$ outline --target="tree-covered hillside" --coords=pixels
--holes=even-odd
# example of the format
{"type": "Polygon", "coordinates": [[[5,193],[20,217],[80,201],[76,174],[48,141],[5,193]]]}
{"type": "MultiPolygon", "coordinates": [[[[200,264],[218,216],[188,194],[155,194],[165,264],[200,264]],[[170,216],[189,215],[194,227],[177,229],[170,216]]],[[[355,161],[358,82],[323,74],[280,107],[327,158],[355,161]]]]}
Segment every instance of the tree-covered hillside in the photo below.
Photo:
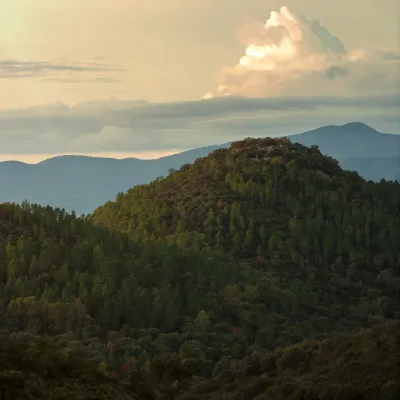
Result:
{"type": "Polygon", "coordinates": [[[232,145],[229,150],[219,150],[151,184],[133,188],[125,194],[120,194],[115,202],[110,202],[94,212],[94,220],[99,224],[128,235],[133,239],[156,238],[176,243],[182,248],[219,250],[240,258],[242,269],[255,262],[260,270],[274,271],[274,275],[293,283],[297,278],[320,290],[340,294],[342,302],[346,297],[357,298],[367,289],[360,283],[376,285],[385,275],[392,286],[394,299],[399,297],[400,231],[400,184],[390,182],[373,183],[365,181],[356,174],[341,169],[335,160],[322,156],[317,147],[308,148],[282,139],[249,139],[232,145]],[[348,282],[359,283],[359,288],[354,290],[347,287],[348,282]]]}
{"type": "Polygon", "coordinates": [[[309,148],[290,142],[286,139],[251,139],[235,143],[228,149],[220,149],[190,165],[186,165],[166,178],[153,181],[150,185],[138,186],[119,196],[115,202],[109,202],[95,211],[94,219],[99,224],[129,235],[133,238],[166,238],[179,244],[183,247],[216,248],[241,256],[248,257],[256,255],[269,258],[268,254],[273,254],[275,258],[285,257],[294,261],[321,253],[321,261],[331,262],[340,257],[348,259],[355,252],[363,254],[369,258],[379,250],[392,252],[399,242],[400,210],[400,184],[383,182],[377,184],[367,183],[355,173],[343,171],[335,160],[322,156],[316,146],[309,148]]]}
{"type": "Polygon", "coordinates": [[[302,400],[306,399],[325,400],[397,400],[400,395],[400,322],[387,322],[351,335],[341,335],[329,340],[309,341],[272,351],[259,351],[241,360],[222,359],[217,365],[211,378],[198,375],[198,364],[194,358],[184,360],[178,355],[165,353],[156,356],[142,368],[135,359],[126,364],[124,381],[115,377],[105,376],[105,370],[95,370],[87,358],[80,357],[75,350],[60,348],[56,338],[33,337],[29,340],[25,337],[16,339],[0,335],[0,399],[5,400],[65,400],[73,398],[79,400],[110,399],[133,400],[156,400],[160,399],[191,400],[247,399],[252,400],[302,400]]]}
{"type": "MultiPolygon", "coordinates": [[[[281,263],[244,262],[219,253],[180,249],[176,245],[149,242],[138,244],[121,235],[93,225],[89,219],[84,220],[57,210],[24,204],[23,206],[5,205],[0,206],[0,246],[1,308],[3,329],[9,332],[26,332],[36,335],[65,335],[64,346],[71,341],[95,339],[109,347],[96,346],[89,352],[90,358],[99,365],[104,362],[112,371],[119,371],[130,357],[136,357],[143,365],[155,355],[166,352],[179,353],[183,358],[194,356],[202,361],[202,372],[209,375],[222,358],[240,358],[259,349],[270,349],[309,339],[317,339],[371,325],[387,318],[399,318],[398,285],[398,265],[372,264],[369,270],[358,269],[356,264],[350,272],[344,264],[299,266],[297,273],[290,274],[281,263]]],[[[88,351],[82,346],[82,355],[88,351]]]]}
{"type": "Polygon", "coordinates": [[[204,399],[211,400],[227,399],[278,400],[284,399],[299,400],[309,399],[340,400],[362,399],[367,400],[397,400],[400,396],[400,324],[389,322],[352,335],[341,335],[325,341],[303,343],[286,348],[280,348],[272,352],[262,352],[241,360],[225,364],[212,380],[198,382],[189,390],[190,396],[181,398],[196,400],[204,399]]]}
{"type": "Polygon", "coordinates": [[[228,150],[220,150],[146,186],[137,187],[97,210],[93,216],[79,218],[62,210],[27,204],[0,204],[0,329],[11,345],[2,346],[0,354],[0,393],[6,398],[9,375],[15,376],[17,390],[22,384],[29,394],[42,387],[53,395],[58,379],[67,394],[86,393],[83,398],[98,398],[93,390],[97,382],[111,391],[120,392],[138,399],[253,399],[256,392],[273,399],[325,399],[323,393],[339,393],[337,399],[362,376],[363,393],[358,385],[352,398],[375,399],[374,394],[397,393],[393,374],[373,372],[374,365],[381,371],[395,370],[400,314],[400,234],[399,185],[391,182],[367,183],[356,174],[342,171],[334,160],[322,156],[316,147],[307,148],[282,139],[248,140],[236,143],[228,150]],[[71,376],[60,372],[71,362],[71,370],[83,360],[77,376],[89,375],[90,379],[71,387],[71,376]],[[32,355],[27,358],[27,369],[6,350],[16,346],[32,355]],[[340,366],[331,362],[337,357],[349,371],[348,381],[340,386],[340,366]],[[358,336],[343,339],[341,335],[354,333],[365,327],[374,340],[358,336]],[[261,360],[252,374],[246,365],[256,360],[261,360]],[[371,358],[362,358],[363,350],[371,353],[371,358]],[[122,387],[115,380],[123,382],[130,387],[122,387]],[[370,397],[362,397],[367,387],[370,397]]]}
{"type": "Polygon", "coordinates": [[[77,356],[73,351],[67,351],[58,347],[49,338],[37,337],[28,340],[16,339],[3,334],[0,338],[0,400],[67,400],[71,399],[80,400],[109,400],[113,399],[124,400],[137,400],[132,388],[108,377],[93,367],[88,360],[77,356]]]}

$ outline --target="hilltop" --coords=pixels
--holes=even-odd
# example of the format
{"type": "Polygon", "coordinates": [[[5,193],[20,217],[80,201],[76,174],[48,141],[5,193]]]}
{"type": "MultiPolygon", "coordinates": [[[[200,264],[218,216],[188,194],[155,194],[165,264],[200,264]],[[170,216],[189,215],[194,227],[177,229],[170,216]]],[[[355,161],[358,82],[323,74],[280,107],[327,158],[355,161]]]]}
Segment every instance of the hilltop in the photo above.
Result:
{"type": "MultiPolygon", "coordinates": [[[[12,201],[20,203],[25,200],[34,203],[62,208],[70,212],[74,210],[79,215],[93,212],[95,208],[116,197],[119,192],[123,192],[139,184],[147,184],[158,177],[167,175],[170,168],[179,169],[182,165],[193,162],[199,157],[204,157],[216,149],[229,147],[229,143],[195,149],[154,160],[145,160],[132,158],[119,160],[120,159],[79,156],[62,156],[49,159],[37,164],[28,164],[13,162],[0,162],[0,184],[2,188],[0,201],[12,201]]],[[[361,123],[351,123],[341,126],[327,126],[311,131],[289,136],[290,140],[307,146],[318,145],[322,153],[335,157],[343,168],[357,171],[363,178],[379,181],[383,178],[387,180],[400,180],[400,135],[381,133],[361,123]]],[[[279,136],[279,128],[275,134],[279,136]]]]}
{"type": "MultiPolygon", "coordinates": [[[[369,319],[375,312],[369,298],[384,280],[391,294],[383,301],[385,318],[400,318],[398,299],[400,282],[398,244],[400,236],[400,185],[396,183],[368,183],[355,173],[343,171],[335,160],[322,155],[316,146],[310,148],[282,139],[248,139],[231,145],[230,149],[221,149],[150,184],[136,187],[96,210],[92,217],[95,223],[139,241],[156,240],[160,243],[175,243],[182,249],[189,248],[206,252],[218,252],[234,259],[240,269],[252,271],[261,271],[278,280],[280,289],[289,290],[301,304],[300,308],[306,315],[323,312],[324,307],[330,308],[335,321],[328,329],[334,329],[346,314],[343,309],[352,304],[364,304],[369,310],[363,317],[369,319]]],[[[240,298],[240,289],[234,290],[235,297],[240,298]]]]}
{"type": "Polygon", "coordinates": [[[190,247],[220,249],[240,257],[253,257],[257,255],[268,260],[281,258],[290,264],[310,258],[310,249],[318,253],[324,249],[323,261],[331,263],[340,258],[350,261],[352,252],[362,253],[371,260],[372,253],[382,246],[396,246],[382,243],[377,231],[383,229],[382,237],[390,236],[389,231],[397,232],[399,225],[399,207],[400,185],[392,183],[369,184],[356,173],[342,170],[336,160],[322,155],[317,146],[308,147],[283,139],[250,139],[233,143],[229,149],[219,149],[192,164],[185,165],[164,179],[158,179],[148,185],[142,185],[131,189],[125,194],[120,194],[115,202],[109,202],[95,211],[93,215],[97,223],[135,238],[161,238],[190,247]]]}

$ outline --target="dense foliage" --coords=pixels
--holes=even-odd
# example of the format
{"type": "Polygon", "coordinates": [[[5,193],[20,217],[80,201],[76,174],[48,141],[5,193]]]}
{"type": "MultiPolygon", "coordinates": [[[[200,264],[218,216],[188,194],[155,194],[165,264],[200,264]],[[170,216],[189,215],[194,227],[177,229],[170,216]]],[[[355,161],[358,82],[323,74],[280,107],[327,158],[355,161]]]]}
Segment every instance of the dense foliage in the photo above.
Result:
{"type": "Polygon", "coordinates": [[[295,400],[313,399],[336,400],[362,399],[367,400],[395,400],[400,398],[400,323],[386,323],[350,336],[341,335],[333,339],[317,342],[311,342],[278,349],[273,352],[256,354],[243,360],[231,362],[211,381],[197,382],[182,399],[199,399],[217,400],[221,399],[276,400],[286,399],[295,400]]]}
{"type": "Polygon", "coordinates": [[[228,149],[220,149],[190,165],[186,165],[165,179],[159,179],[148,185],[138,186],[119,196],[115,202],[109,202],[95,211],[94,218],[100,224],[127,234],[136,239],[144,237],[166,238],[183,247],[214,248],[221,249],[242,257],[259,256],[266,259],[268,263],[285,263],[285,269],[293,266],[297,269],[301,263],[321,264],[337,262],[373,265],[377,262],[388,266],[399,261],[398,246],[400,239],[400,184],[382,181],[378,184],[365,181],[354,172],[343,171],[335,160],[323,156],[315,145],[310,148],[292,143],[286,139],[249,139],[234,144],[228,149]],[[383,259],[373,260],[382,253],[388,253],[383,259]]]}
{"type": "Polygon", "coordinates": [[[132,390],[106,377],[91,366],[87,360],[78,357],[71,351],[59,350],[51,340],[43,338],[33,338],[28,341],[0,335],[0,400],[7,400],[67,400],[72,399],[81,400],[92,399],[105,400],[114,399],[125,400],[134,399],[132,390]]]}
{"type": "Polygon", "coordinates": [[[285,139],[250,139],[232,145],[229,150],[217,150],[209,156],[170,174],[166,179],[158,180],[149,185],[136,187],[96,211],[94,217],[96,222],[136,239],[157,237],[175,242],[182,248],[214,249],[230,253],[241,259],[240,267],[245,268],[255,263],[259,270],[269,272],[301,300],[307,298],[320,306],[338,304],[336,319],[345,314],[342,309],[361,300],[365,311],[373,304],[381,309],[386,317],[397,317],[400,294],[400,184],[389,182],[374,183],[365,181],[356,174],[341,170],[336,161],[321,155],[316,146],[309,148],[292,143],[285,139]],[[383,298],[377,291],[384,289],[383,298]]]}
{"type": "MultiPolygon", "coordinates": [[[[229,150],[220,150],[146,186],[137,187],[96,211],[93,216],[79,218],[62,210],[27,204],[0,204],[0,329],[19,345],[30,346],[29,368],[41,370],[48,378],[47,366],[57,365],[54,380],[60,379],[64,361],[82,365],[76,376],[89,375],[86,398],[91,398],[92,383],[97,381],[111,391],[124,390],[102,376],[130,383],[137,399],[176,399],[224,398],[216,387],[222,387],[228,399],[250,398],[248,383],[270,393],[271,398],[318,399],[324,391],[340,391],[332,359],[338,357],[331,347],[344,350],[342,360],[354,374],[347,386],[352,385],[358,374],[375,375],[370,369],[379,364],[383,371],[390,370],[398,350],[398,323],[384,324],[386,320],[400,320],[400,185],[391,182],[367,183],[354,173],[342,171],[335,161],[322,156],[316,147],[308,148],[284,140],[250,140],[234,143],[229,150]],[[380,323],[382,345],[374,345],[378,330],[345,339],[338,337],[324,343],[325,338],[372,327],[380,323]],[[258,371],[251,376],[246,366],[242,381],[236,373],[236,366],[252,365],[259,359],[258,371]],[[353,366],[350,355],[360,355],[363,348],[371,350],[371,358],[353,366]],[[313,393],[306,388],[324,380],[328,381],[313,393]],[[259,382],[267,372],[273,381],[259,382]],[[264,359],[273,361],[273,366],[265,367],[264,359]],[[343,349],[343,340],[353,344],[343,349]],[[287,380],[288,368],[293,370],[287,380]]],[[[387,379],[378,374],[371,395],[386,385],[391,395],[397,390],[390,382],[395,378],[388,372],[387,379]]],[[[1,371],[19,371],[23,367],[5,361],[1,371]]],[[[52,392],[55,380],[39,383],[52,392]]],[[[70,377],[67,373],[62,384],[70,387],[70,377]]],[[[3,345],[0,361],[9,357],[3,345]]],[[[44,380],[44,375],[39,372],[33,380],[44,380]]]]}
{"type": "Polygon", "coordinates": [[[388,322],[351,335],[339,335],[333,339],[307,342],[271,351],[259,351],[241,360],[224,359],[218,364],[213,377],[206,379],[198,375],[198,364],[194,358],[184,360],[179,355],[169,354],[158,355],[144,368],[140,368],[137,362],[132,362],[129,366],[124,384],[114,378],[104,377],[104,371],[95,371],[85,358],[80,357],[71,349],[60,349],[56,338],[14,338],[0,337],[0,400],[46,399],[59,400],[74,398],[78,400],[91,399],[152,400],[165,399],[188,400],[234,400],[238,399],[251,400],[307,400],[397,400],[400,395],[400,322],[388,322]]]}

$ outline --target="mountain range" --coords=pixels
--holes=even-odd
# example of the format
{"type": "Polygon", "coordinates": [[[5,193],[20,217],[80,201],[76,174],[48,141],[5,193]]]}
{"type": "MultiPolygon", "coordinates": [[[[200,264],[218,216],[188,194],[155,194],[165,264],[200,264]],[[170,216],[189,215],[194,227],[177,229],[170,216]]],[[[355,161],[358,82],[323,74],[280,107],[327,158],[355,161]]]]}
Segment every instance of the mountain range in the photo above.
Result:
{"type": "MultiPolygon", "coordinates": [[[[212,150],[229,147],[228,143],[190,150],[177,154],[152,160],[145,160],[134,158],[120,159],[79,156],[62,156],[51,158],[35,164],[29,164],[13,161],[0,162],[0,184],[2,188],[0,200],[20,203],[25,200],[34,203],[62,208],[81,214],[91,213],[94,209],[107,201],[115,198],[117,194],[139,184],[149,183],[158,177],[167,175],[170,169],[178,169],[183,165],[194,161],[198,158],[207,156],[212,150]]],[[[400,180],[400,135],[381,133],[362,123],[350,123],[342,126],[326,126],[310,131],[289,136],[290,140],[308,146],[317,144],[323,153],[338,159],[343,168],[356,171],[367,180],[378,181],[383,178],[387,180],[400,180]]]]}

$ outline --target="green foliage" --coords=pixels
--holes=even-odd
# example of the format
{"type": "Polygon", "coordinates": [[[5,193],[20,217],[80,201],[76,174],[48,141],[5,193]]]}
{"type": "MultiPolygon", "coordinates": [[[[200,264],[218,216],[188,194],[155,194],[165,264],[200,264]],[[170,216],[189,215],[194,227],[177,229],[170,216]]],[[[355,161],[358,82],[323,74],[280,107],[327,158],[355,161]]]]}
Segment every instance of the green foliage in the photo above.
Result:
{"type": "Polygon", "coordinates": [[[268,268],[284,264],[284,269],[292,274],[313,266],[336,263],[355,264],[355,269],[365,265],[370,271],[399,264],[398,243],[400,239],[400,184],[382,181],[379,185],[365,181],[355,173],[341,170],[337,162],[322,155],[316,147],[309,148],[291,143],[286,139],[250,139],[245,141],[234,143],[229,150],[215,151],[205,158],[199,159],[192,165],[186,165],[163,179],[159,179],[148,185],[138,186],[96,210],[93,216],[96,223],[125,234],[136,240],[159,238],[176,243],[182,247],[222,250],[242,258],[253,258],[257,255],[265,259],[268,268]]]}
{"type": "Polygon", "coordinates": [[[341,335],[333,339],[311,342],[277,350],[267,353],[261,352],[239,361],[232,362],[211,380],[196,382],[180,399],[191,399],[214,400],[223,399],[296,400],[310,399],[337,400],[361,399],[370,400],[396,400],[400,395],[400,323],[388,322],[350,336],[341,335]]]}
{"type": "Polygon", "coordinates": [[[95,371],[87,361],[78,357],[72,352],[61,351],[51,340],[44,338],[37,338],[29,340],[11,339],[3,335],[0,338],[0,400],[28,400],[32,399],[55,400],[65,400],[73,398],[78,400],[95,399],[117,399],[125,400],[134,399],[133,392],[128,387],[114,381],[95,371]]]}
{"type": "Polygon", "coordinates": [[[362,180],[357,174],[342,171],[335,160],[322,156],[318,149],[293,144],[284,139],[248,139],[188,165],[149,185],[136,187],[96,211],[93,216],[79,218],[62,210],[27,204],[0,204],[0,328],[12,343],[23,343],[24,351],[30,352],[26,366],[14,358],[12,368],[7,366],[12,355],[4,346],[0,358],[3,388],[14,379],[21,398],[37,388],[32,382],[38,380],[51,399],[58,380],[66,393],[77,398],[91,398],[92,383],[98,382],[109,390],[126,390],[115,383],[116,378],[130,384],[137,399],[255,398],[265,392],[272,399],[316,399],[336,393],[335,399],[358,398],[363,383],[371,395],[395,392],[391,372],[384,378],[399,350],[392,333],[399,327],[395,323],[383,325],[384,320],[400,320],[400,184],[390,182],[373,183],[362,180]],[[70,375],[64,373],[64,360],[83,366],[75,375],[92,377],[86,389],[68,387],[70,375]],[[373,363],[382,369],[374,382],[357,381],[357,376],[372,376],[373,363]],[[377,325],[381,327],[344,339],[341,335],[377,325]],[[340,374],[339,366],[329,360],[340,359],[346,375],[340,374]],[[364,347],[370,354],[368,359],[361,356],[364,347]],[[380,328],[382,332],[381,342],[375,342],[380,328]]]}

